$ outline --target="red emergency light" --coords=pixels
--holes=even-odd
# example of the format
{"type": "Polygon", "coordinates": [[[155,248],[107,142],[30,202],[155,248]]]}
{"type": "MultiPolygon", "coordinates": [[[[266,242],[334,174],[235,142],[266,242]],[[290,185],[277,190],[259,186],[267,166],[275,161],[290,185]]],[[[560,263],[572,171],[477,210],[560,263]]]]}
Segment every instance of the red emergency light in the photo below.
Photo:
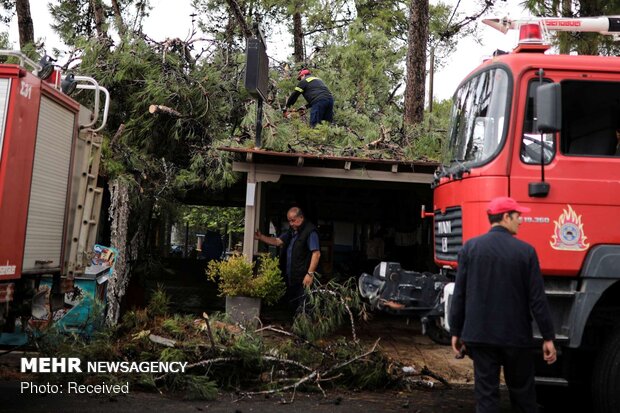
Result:
{"type": "Polygon", "coordinates": [[[519,42],[521,44],[543,44],[542,31],[539,23],[529,23],[520,25],[519,42]]]}

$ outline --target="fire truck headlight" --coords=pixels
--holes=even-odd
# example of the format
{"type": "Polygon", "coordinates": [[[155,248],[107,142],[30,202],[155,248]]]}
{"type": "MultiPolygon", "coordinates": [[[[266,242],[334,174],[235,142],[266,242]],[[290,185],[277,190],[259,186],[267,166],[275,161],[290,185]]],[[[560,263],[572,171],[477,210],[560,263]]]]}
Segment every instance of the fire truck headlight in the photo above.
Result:
{"type": "Polygon", "coordinates": [[[77,83],[75,79],[73,74],[69,74],[62,80],[61,85],[61,89],[64,94],[69,95],[76,89],[77,83]]]}
{"type": "Polygon", "coordinates": [[[41,67],[41,69],[37,71],[37,75],[40,79],[44,80],[49,78],[53,72],[54,70],[54,65],[53,63],[55,60],[49,56],[45,55],[40,59],[39,63],[41,67]]]}

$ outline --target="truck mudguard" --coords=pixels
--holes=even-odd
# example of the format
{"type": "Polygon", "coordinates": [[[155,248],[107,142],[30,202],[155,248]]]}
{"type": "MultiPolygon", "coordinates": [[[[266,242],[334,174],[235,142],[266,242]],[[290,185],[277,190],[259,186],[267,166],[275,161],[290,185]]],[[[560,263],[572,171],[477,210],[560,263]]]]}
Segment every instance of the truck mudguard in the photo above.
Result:
{"type": "Polygon", "coordinates": [[[599,245],[594,247],[590,250],[585,262],[581,275],[582,284],[576,296],[570,313],[569,324],[571,328],[569,347],[574,348],[580,347],[585,327],[594,307],[604,292],[620,279],[620,245],[599,245]]]}

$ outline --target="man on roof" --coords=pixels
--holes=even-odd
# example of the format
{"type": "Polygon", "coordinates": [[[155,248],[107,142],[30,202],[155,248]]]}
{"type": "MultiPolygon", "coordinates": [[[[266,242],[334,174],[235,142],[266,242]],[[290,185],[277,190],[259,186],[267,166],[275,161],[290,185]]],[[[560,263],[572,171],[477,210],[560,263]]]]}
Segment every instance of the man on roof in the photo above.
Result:
{"type": "Polygon", "coordinates": [[[297,100],[301,93],[305,99],[311,111],[310,122],[310,126],[314,127],[322,121],[333,122],[333,114],[334,98],[330,91],[323,81],[317,77],[312,75],[309,69],[302,69],[298,75],[299,82],[294,91],[287,100],[283,116],[288,117],[288,110],[297,100]]]}

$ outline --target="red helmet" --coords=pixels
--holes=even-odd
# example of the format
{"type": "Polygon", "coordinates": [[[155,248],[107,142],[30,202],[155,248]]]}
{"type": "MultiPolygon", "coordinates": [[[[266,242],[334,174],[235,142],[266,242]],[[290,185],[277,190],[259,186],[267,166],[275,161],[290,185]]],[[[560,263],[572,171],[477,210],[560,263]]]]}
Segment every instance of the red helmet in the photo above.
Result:
{"type": "Polygon", "coordinates": [[[306,69],[303,69],[299,72],[298,76],[298,80],[301,80],[302,77],[311,74],[310,70],[306,69]]]}

